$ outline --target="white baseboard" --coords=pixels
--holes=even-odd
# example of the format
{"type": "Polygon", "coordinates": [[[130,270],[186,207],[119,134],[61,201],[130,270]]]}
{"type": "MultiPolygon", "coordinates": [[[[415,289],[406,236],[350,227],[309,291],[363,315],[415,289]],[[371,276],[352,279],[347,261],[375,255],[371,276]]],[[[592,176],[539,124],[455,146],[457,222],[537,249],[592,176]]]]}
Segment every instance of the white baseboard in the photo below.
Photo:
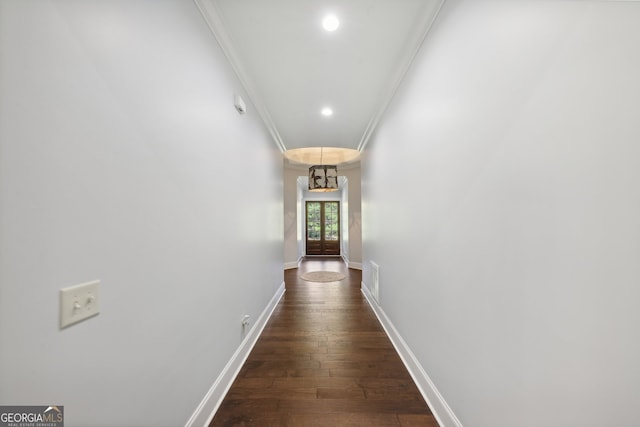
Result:
{"type": "Polygon", "coordinates": [[[288,262],[284,263],[284,268],[285,270],[290,269],[298,268],[304,257],[299,257],[297,261],[293,262],[288,262]]]}
{"type": "Polygon", "coordinates": [[[348,267],[354,269],[361,270],[363,269],[362,264],[363,263],[356,262],[352,262],[352,261],[348,263],[348,267]]]}
{"type": "Polygon", "coordinates": [[[288,263],[284,263],[284,270],[293,269],[298,268],[299,264],[299,262],[286,262],[288,263]]]}
{"type": "Polygon", "coordinates": [[[204,427],[208,426],[230,388],[232,384],[246,360],[248,356],[285,291],[285,284],[283,281],[275,294],[247,334],[242,342],[210,389],[185,425],[185,427],[204,427]]]}
{"type": "Polygon", "coordinates": [[[347,266],[348,268],[353,269],[362,270],[362,263],[350,261],[344,254],[340,254],[341,257],[347,266]]]}
{"type": "Polygon", "coordinates": [[[376,303],[364,281],[361,285],[361,290],[367,301],[373,310],[384,329],[424,398],[428,404],[434,416],[441,427],[463,427],[461,422],[457,418],[451,409],[437,389],[411,350],[396,329],[381,307],[376,303]]]}

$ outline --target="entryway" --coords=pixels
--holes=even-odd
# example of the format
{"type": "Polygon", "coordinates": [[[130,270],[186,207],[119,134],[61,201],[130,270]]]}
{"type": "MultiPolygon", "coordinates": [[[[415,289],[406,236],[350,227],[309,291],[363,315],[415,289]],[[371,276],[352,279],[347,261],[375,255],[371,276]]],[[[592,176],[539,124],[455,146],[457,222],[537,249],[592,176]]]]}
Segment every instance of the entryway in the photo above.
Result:
{"type": "Polygon", "coordinates": [[[340,255],[340,202],[336,201],[306,201],[306,255],[340,255]]]}

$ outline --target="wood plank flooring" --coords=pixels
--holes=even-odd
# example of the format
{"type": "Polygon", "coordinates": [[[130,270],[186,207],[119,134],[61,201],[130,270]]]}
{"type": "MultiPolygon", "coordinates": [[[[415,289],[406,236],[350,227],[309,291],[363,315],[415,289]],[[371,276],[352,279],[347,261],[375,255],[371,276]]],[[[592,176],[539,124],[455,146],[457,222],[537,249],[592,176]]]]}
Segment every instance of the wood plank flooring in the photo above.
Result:
{"type": "Polygon", "coordinates": [[[414,426],[437,427],[438,425],[392,345],[360,291],[361,271],[348,269],[339,258],[310,258],[302,262],[301,268],[285,271],[285,293],[211,423],[209,427],[224,426],[414,426]],[[342,272],[347,277],[339,282],[320,283],[303,281],[300,277],[305,271],[328,270],[342,272]]]}

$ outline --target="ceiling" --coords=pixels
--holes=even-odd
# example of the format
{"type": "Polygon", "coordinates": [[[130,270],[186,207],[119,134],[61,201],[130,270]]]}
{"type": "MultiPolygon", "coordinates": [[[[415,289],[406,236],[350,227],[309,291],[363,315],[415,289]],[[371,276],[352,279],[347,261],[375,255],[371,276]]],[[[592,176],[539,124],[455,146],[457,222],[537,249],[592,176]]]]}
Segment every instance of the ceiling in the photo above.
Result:
{"type": "Polygon", "coordinates": [[[201,0],[195,0],[254,104],[281,150],[309,147],[338,147],[362,150],[381,116],[413,59],[444,0],[201,0]],[[337,30],[330,32],[323,29],[322,20],[330,12],[341,22],[337,30]],[[323,107],[330,107],[334,114],[328,117],[321,114],[323,107]]]}

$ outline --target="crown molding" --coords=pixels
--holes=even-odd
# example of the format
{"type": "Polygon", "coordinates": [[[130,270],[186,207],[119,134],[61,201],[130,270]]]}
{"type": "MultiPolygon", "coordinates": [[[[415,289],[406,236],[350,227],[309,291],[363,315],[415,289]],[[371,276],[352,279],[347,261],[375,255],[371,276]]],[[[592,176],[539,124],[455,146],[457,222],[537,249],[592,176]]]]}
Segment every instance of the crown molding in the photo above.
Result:
{"type": "Polygon", "coordinates": [[[399,66],[390,85],[388,90],[381,96],[378,103],[379,107],[368,124],[364,132],[358,145],[357,150],[363,152],[380,121],[405,78],[415,59],[422,47],[427,36],[446,1],[447,0],[441,0],[439,4],[435,7],[435,13],[426,15],[423,24],[415,27],[419,30],[414,33],[412,43],[408,43],[408,46],[414,46],[406,51],[405,60],[400,62],[401,66],[399,66]]]}
{"type": "Polygon", "coordinates": [[[215,0],[193,0],[215,38],[252,103],[269,132],[274,142],[281,152],[286,151],[286,147],[266,107],[260,102],[260,98],[253,84],[242,66],[234,49],[220,13],[215,4],[215,0]]]}

